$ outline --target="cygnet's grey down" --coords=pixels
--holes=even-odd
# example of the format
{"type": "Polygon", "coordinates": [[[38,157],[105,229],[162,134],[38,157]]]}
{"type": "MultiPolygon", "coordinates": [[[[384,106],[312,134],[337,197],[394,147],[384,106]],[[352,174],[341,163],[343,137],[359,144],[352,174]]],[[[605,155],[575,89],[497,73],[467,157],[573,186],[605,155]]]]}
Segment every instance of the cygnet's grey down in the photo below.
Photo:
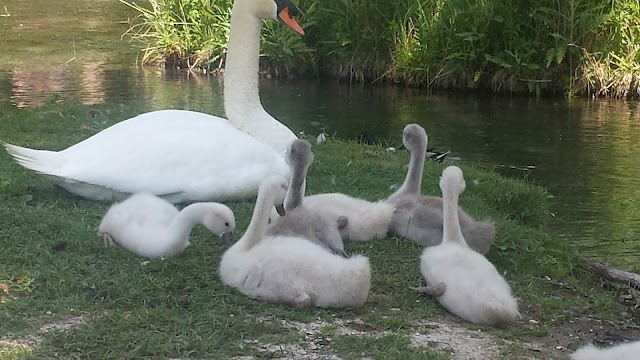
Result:
{"type": "Polygon", "coordinates": [[[277,218],[268,226],[266,236],[274,236],[278,235],[302,237],[325,248],[338,255],[348,257],[345,251],[340,232],[348,223],[347,217],[341,215],[337,220],[321,211],[312,209],[304,206],[304,184],[307,171],[313,161],[313,155],[310,144],[304,140],[298,139],[293,141],[285,159],[290,167],[292,175],[290,181],[284,205],[286,216],[277,218]]]}
{"type": "MultiPolygon", "coordinates": [[[[409,168],[403,185],[385,201],[392,204],[396,209],[389,227],[389,233],[409,239],[418,244],[426,247],[440,244],[443,236],[443,205],[442,198],[421,196],[420,192],[425,160],[428,137],[424,128],[416,124],[410,124],[405,127],[403,134],[403,144],[411,153],[409,168]]],[[[480,221],[475,220],[458,207],[458,213],[463,235],[469,247],[482,254],[487,254],[495,238],[496,233],[494,223],[488,220],[480,221]]]]}

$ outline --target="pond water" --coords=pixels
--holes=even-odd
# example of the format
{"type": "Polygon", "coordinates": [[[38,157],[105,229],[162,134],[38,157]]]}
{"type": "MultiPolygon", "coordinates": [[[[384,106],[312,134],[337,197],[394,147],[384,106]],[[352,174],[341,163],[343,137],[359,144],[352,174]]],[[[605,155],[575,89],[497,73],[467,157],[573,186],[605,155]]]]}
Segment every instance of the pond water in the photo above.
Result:
{"type": "MultiPolygon", "coordinates": [[[[556,216],[550,226],[558,241],[569,241],[588,256],[622,268],[640,271],[640,188],[635,184],[640,175],[640,103],[628,101],[541,99],[436,95],[427,96],[423,91],[384,86],[347,86],[328,81],[306,81],[286,82],[271,80],[261,82],[261,97],[265,107],[270,113],[294,130],[314,134],[325,131],[340,138],[354,138],[364,131],[375,134],[378,139],[399,141],[403,125],[412,122],[423,124],[430,136],[430,145],[442,150],[451,149],[451,156],[499,168],[503,174],[519,178],[526,177],[548,188],[555,197],[553,210],[556,216]]],[[[80,1],[76,0],[26,1],[0,1],[0,109],[32,107],[44,104],[55,94],[65,101],[93,104],[102,102],[127,104],[142,109],[181,108],[222,115],[221,85],[216,78],[149,67],[140,69],[136,61],[138,45],[120,39],[121,34],[128,28],[127,19],[136,14],[116,0],[80,1]]]]}

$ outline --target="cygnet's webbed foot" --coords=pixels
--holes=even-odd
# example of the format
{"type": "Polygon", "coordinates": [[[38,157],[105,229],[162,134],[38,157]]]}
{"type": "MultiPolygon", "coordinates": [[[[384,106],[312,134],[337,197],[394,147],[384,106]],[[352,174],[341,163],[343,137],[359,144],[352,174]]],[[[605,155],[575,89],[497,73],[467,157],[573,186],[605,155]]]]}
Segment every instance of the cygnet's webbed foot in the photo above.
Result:
{"type": "Polygon", "coordinates": [[[313,304],[312,303],[310,296],[306,293],[301,293],[293,298],[292,303],[293,306],[299,309],[301,309],[309,307],[313,304]]]}
{"type": "Polygon", "coordinates": [[[348,218],[345,216],[339,216],[337,220],[337,228],[340,230],[345,229],[348,224],[348,218]]]}
{"type": "Polygon", "coordinates": [[[438,297],[443,295],[446,290],[446,284],[442,282],[441,282],[436,285],[423,287],[410,287],[410,289],[422,294],[429,296],[438,297]]]}
{"type": "Polygon", "coordinates": [[[117,244],[113,238],[109,233],[99,233],[100,236],[102,236],[103,241],[105,245],[105,246],[110,247],[117,245],[117,244]]]}

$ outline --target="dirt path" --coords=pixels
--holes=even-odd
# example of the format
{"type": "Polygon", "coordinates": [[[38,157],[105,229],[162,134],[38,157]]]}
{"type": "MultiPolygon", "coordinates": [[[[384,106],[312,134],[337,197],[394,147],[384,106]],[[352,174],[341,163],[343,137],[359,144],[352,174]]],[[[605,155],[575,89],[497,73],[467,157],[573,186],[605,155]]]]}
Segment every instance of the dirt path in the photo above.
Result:
{"type": "MultiPolygon", "coordinates": [[[[429,347],[434,350],[449,353],[453,360],[526,359],[567,359],[573,348],[592,342],[600,346],[608,346],[629,340],[640,340],[640,327],[634,326],[618,331],[621,325],[601,320],[585,314],[578,309],[568,309],[563,321],[556,324],[542,324],[533,318],[534,307],[524,307],[523,312],[523,319],[505,329],[484,328],[469,324],[447,313],[439,314],[431,318],[415,323],[411,330],[410,347],[429,347]],[[544,336],[516,336],[515,333],[545,333],[539,329],[545,325],[550,333],[544,336]],[[509,336],[510,340],[505,339],[504,330],[514,331],[514,336],[509,336]]],[[[295,343],[263,343],[257,340],[245,340],[243,345],[252,347],[264,357],[283,360],[287,359],[314,360],[341,360],[332,350],[332,342],[335,337],[343,336],[372,337],[377,338],[391,334],[391,331],[375,331],[374,327],[358,318],[352,319],[335,319],[331,322],[318,319],[310,323],[282,320],[266,317],[261,317],[254,320],[272,322],[294,330],[302,334],[303,340],[295,343]]],[[[64,318],[53,323],[43,325],[36,334],[17,339],[0,339],[0,347],[17,347],[24,348],[35,347],[42,343],[42,334],[54,331],[70,331],[89,322],[90,318],[86,316],[64,318]]],[[[249,360],[253,357],[237,357],[236,360],[249,360]]]]}

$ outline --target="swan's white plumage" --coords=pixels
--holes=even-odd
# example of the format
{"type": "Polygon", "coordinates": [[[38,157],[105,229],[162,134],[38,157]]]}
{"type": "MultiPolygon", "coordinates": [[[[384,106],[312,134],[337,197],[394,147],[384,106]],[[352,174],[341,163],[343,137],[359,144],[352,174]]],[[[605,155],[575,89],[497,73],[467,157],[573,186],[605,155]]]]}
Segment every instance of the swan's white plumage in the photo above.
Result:
{"type": "Polygon", "coordinates": [[[426,248],[421,255],[421,271],[428,285],[434,287],[443,282],[446,288],[443,294],[437,297],[438,302],[452,313],[472,323],[485,324],[492,324],[512,321],[520,317],[516,299],[512,296],[510,286],[491,263],[482,255],[468,247],[462,234],[458,217],[457,205],[458,197],[465,187],[462,171],[453,165],[444,169],[440,184],[443,194],[443,213],[444,217],[443,232],[443,239],[442,244],[426,248]]]}
{"type": "Polygon", "coordinates": [[[362,305],[366,301],[370,287],[371,277],[369,261],[365,256],[355,256],[348,259],[332,254],[321,247],[302,238],[285,236],[265,236],[270,208],[275,204],[283,203],[286,192],[286,181],[269,178],[261,185],[250,225],[242,238],[226,251],[222,258],[219,269],[221,278],[224,283],[237,289],[244,294],[255,299],[293,305],[299,307],[315,306],[322,307],[350,307],[362,305]]]}
{"type": "Polygon", "coordinates": [[[49,178],[71,192],[90,199],[103,200],[119,200],[130,194],[143,191],[158,195],[172,202],[195,201],[219,201],[245,199],[255,196],[260,181],[272,173],[289,177],[289,169],[282,158],[285,150],[296,137],[292,131],[269,115],[260,104],[258,92],[258,71],[261,19],[276,19],[277,4],[272,0],[235,0],[232,14],[225,80],[225,107],[229,120],[202,113],[178,110],[164,110],[145,113],[112,126],[93,136],[59,152],[29,149],[5,143],[5,148],[19,164],[49,178]]]}
{"type": "Polygon", "coordinates": [[[607,348],[599,348],[591,344],[581,348],[571,355],[571,360],[636,360],[640,358],[640,341],[636,341],[631,343],[621,344],[607,348]]]}
{"type": "Polygon", "coordinates": [[[340,230],[342,238],[354,241],[369,241],[376,238],[378,239],[385,238],[395,210],[393,205],[381,201],[373,202],[339,193],[328,193],[308,196],[304,198],[304,203],[306,207],[315,211],[321,211],[329,215],[337,221],[340,216],[344,216],[348,219],[348,223],[344,228],[340,230]]]}
{"type": "Polygon", "coordinates": [[[99,226],[99,234],[106,237],[126,249],[140,256],[152,258],[168,257],[180,254],[189,244],[189,235],[193,227],[197,224],[203,224],[216,235],[225,237],[233,232],[235,228],[235,220],[233,212],[225,205],[217,203],[197,203],[189,205],[181,211],[168,202],[148,193],[137,193],[122,202],[112,205],[103,218],[99,226]]]}
{"type": "Polygon", "coordinates": [[[367,299],[371,282],[371,272],[368,258],[357,254],[347,259],[329,252],[318,245],[297,237],[276,236],[265,238],[249,252],[242,254],[230,249],[223,257],[221,264],[221,279],[227,284],[238,289],[242,293],[252,298],[271,302],[284,303],[300,307],[312,306],[323,307],[360,307],[367,299]]]}
{"type": "Polygon", "coordinates": [[[297,138],[293,132],[266,112],[261,104],[258,89],[258,79],[260,52],[260,41],[261,19],[277,19],[277,6],[273,0],[235,0],[232,11],[228,50],[225,62],[224,89],[224,101],[225,113],[234,126],[267,144],[279,154],[284,155],[288,148],[290,143],[297,138]]]}
{"type": "Polygon", "coordinates": [[[266,145],[230,125],[227,120],[195,112],[175,110],[166,110],[143,114],[114,125],[79,143],[59,152],[44,152],[44,158],[32,150],[6,145],[7,149],[21,165],[57,180],[59,185],[81,196],[98,200],[118,200],[129,194],[143,191],[158,195],[171,202],[216,200],[221,201],[242,199],[255,196],[260,182],[266,174],[277,174],[288,177],[290,170],[283,158],[266,145]]]}

